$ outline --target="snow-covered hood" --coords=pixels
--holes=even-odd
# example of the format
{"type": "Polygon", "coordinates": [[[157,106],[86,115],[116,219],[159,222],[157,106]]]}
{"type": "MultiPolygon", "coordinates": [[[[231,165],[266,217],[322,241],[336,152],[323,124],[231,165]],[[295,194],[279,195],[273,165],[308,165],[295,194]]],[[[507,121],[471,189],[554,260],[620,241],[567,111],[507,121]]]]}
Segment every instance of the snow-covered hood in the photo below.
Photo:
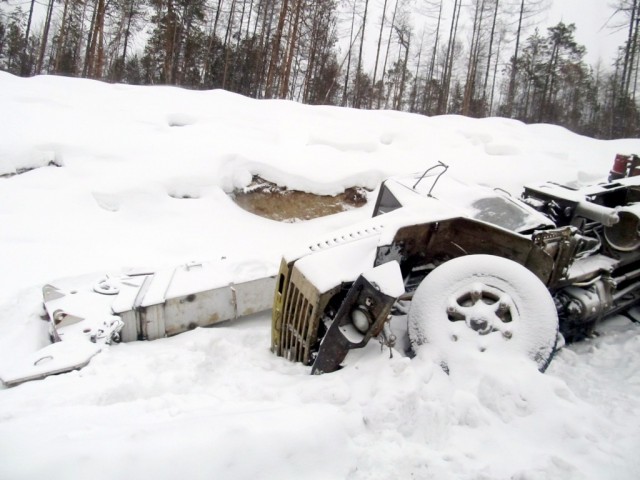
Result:
{"type": "Polygon", "coordinates": [[[443,210],[450,212],[450,216],[463,216],[489,223],[514,232],[520,233],[544,226],[554,226],[552,222],[546,217],[503,190],[465,183],[449,175],[439,177],[429,176],[423,178],[420,174],[393,177],[384,182],[383,188],[388,189],[403,207],[414,207],[423,214],[424,220],[428,222],[432,216],[437,220],[443,210]]]}
{"type": "Polygon", "coordinates": [[[418,224],[435,222],[457,217],[465,217],[489,223],[517,233],[553,225],[548,218],[504,192],[477,185],[469,185],[450,177],[443,177],[434,185],[435,177],[427,177],[420,181],[421,174],[393,177],[385,181],[381,187],[382,191],[386,189],[397,201],[398,206],[394,209],[333,233],[286,255],[287,262],[297,259],[297,268],[323,293],[339,283],[353,281],[365,270],[373,266],[377,247],[391,244],[398,230],[404,227],[418,224]]]}

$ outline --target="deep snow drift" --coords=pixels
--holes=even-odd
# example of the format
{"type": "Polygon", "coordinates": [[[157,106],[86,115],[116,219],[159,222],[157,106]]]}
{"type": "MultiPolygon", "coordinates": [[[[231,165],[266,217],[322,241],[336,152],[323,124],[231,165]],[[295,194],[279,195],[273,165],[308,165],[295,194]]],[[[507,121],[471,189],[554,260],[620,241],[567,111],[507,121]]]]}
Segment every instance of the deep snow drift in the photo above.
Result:
{"type": "MultiPolygon", "coordinates": [[[[95,357],[85,369],[0,391],[0,478],[23,479],[139,478],[496,479],[640,479],[640,327],[619,316],[603,324],[601,337],[563,349],[543,376],[529,363],[484,357],[446,374],[427,357],[410,360],[397,352],[391,357],[375,343],[349,358],[348,367],[331,375],[309,377],[309,368],[277,358],[269,352],[269,314],[165,339],[116,345],[95,357]]],[[[640,140],[595,141],[549,125],[527,125],[504,119],[475,120],[456,116],[430,118],[395,112],[371,112],[325,107],[310,107],[283,101],[257,101],[220,91],[194,92],[165,87],[134,87],[54,77],[21,79],[0,73],[0,245],[0,365],[6,365],[48,343],[45,322],[41,321],[41,285],[56,278],[135,266],[158,268],[199,260],[218,260],[274,274],[284,251],[369,216],[373,205],[306,222],[280,223],[255,216],[237,207],[225,192],[247,185],[255,174],[281,185],[320,194],[334,194],[354,185],[375,189],[387,175],[422,170],[439,160],[451,165],[449,175],[519,193],[524,183],[550,180],[589,183],[605,178],[616,153],[640,153],[640,140]]]]}

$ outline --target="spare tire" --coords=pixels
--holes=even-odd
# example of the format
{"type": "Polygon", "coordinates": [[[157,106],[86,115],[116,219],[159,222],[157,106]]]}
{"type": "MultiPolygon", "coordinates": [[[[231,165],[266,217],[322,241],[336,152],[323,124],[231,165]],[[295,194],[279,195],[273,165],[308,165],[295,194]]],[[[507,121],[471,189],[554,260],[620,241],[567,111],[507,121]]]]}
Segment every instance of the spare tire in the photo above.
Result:
{"type": "Polygon", "coordinates": [[[408,330],[412,349],[416,355],[423,348],[433,348],[438,358],[446,369],[451,357],[460,349],[474,349],[481,352],[490,351],[498,354],[503,353],[525,355],[535,361],[540,371],[545,371],[553,356],[558,334],[558,316],[553,300],[545,285],[531,272],[521,265],[505,258],[488,255],[468,255],[451,260],[438,267],[425,278],[415,292],[408,316],[408,330]]]}

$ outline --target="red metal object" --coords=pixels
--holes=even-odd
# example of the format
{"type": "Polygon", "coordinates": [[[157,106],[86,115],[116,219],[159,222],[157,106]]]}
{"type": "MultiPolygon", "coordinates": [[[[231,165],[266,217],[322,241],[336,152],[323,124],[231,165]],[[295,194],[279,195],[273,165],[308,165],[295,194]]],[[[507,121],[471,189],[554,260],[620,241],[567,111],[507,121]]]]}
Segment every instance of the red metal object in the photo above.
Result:
{"type": "Polygon", "coordinates": [[[630,156],[621,154],[617,154],[614,160],[614,163],[611,171],[610,172],[609,179],[610,181],[628,176],[628,170],[631,158],[630,156]]]}

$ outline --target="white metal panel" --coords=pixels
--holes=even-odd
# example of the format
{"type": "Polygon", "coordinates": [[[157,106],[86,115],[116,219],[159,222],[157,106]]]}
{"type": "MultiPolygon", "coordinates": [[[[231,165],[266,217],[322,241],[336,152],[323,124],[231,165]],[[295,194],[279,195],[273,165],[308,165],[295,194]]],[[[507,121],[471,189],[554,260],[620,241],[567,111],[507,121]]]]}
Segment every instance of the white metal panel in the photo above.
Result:
{"type": "Polygon", "coordinates": [[[146,306],[141,312],[142,328],[143,337],[148,340],[153,340],[164,337],[166,330],[164,318],[163,304],[146,306]]]}
{"type": "Polygon", "coordinates": [[[164,303],[165,325],[165,331],[167,335],[173,335],[202,326],[207,326],[215,323],[233,318],[235,310],[232,289],[227,286],[188,295],[183,297],[169,299],[164,303]]]}
{"type": "Polygon", "coordinates": [[[217,288],[180,297],[167,299],[164,305],[164,320],[166,335],[173,335],[199,327],[205,327],[221,322],[231,320],[258,312],[270,309],[272,305],[275,285],[275,276],[217,288]]]}
{"type": "Polygon", "coordinates": [[[273,305],[274,295],[275,291],[276,277],[272,276],[238,284],[234,286],[236,291],[237,305],[237,315],[240,317],[271,309],[273,305]]]}

